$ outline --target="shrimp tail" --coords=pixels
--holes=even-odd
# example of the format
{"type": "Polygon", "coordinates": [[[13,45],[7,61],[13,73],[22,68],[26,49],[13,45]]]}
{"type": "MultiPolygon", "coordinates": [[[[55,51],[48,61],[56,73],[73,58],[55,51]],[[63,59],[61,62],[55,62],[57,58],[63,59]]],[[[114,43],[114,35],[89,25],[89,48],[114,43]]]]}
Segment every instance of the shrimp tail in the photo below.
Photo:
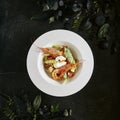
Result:
{"type": "Polygon", "coordinates": [[[53,48],[40,48],[38,49],[42,50],[43,53],[48,54],[49,54],[54,58],[62,54],[62,53],[57,50],[53,48]]]}
{"type": "Polygon", "coordinates": [[[50,52],[49,51],[47,48],[39,48],[42,52],[46,54],[50,52]]]}

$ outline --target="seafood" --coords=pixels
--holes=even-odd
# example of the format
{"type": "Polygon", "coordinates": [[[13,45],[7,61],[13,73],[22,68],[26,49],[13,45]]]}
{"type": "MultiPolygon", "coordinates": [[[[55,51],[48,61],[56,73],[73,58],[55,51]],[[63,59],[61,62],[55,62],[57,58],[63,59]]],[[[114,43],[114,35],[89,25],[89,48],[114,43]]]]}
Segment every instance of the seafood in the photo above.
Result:
{"type": "Polygon", "coordinates": [[[57,56],[55,59],[56,63],[54,65],[55,68],[59,68],[67,64],[66,59],[65,57],[61,56],[57,56]]]}
{"type": "Polygon", "coordinates": [[[78,65],[80,63],[78,62],[74,64],[68,64],[58,69],[55,69],[52,73],[52,78],[55,80],[61,80],[63,78],[64,74],[70,70],[74,67],[78,65]]]}
{"type": "Polygon", "coordinates": [[[61,62],[57,62],[54,64],[54,68],[58,68],[63,66],[67,64],[68,63],[63,61],[61,62]]]}
{"type": "Polygon", "coordinates": [[[64,75],[60,73],[62,72],[58,69],[55,69],[52,73],[52,78],[55,80],[62,80],[62,75],[64,75]]]}
{"type": "Polygon", "coordinates": [[[78,66],[81,62],[75,59],[69,47],[64,45],[53,45],[55,46],[44,48],[39,48],[43,53],[43,62],[45,70],[48,75],[49,76],[53,79],[57,81],[65,80],[69,80],[68,79],[73,77],[75,74],[77,70],[78,66]]]}
{"type": "Polygon", "coordinates": [[[43,52],[46,54],[50,54],[52,57],[56,58],[58,56],[64,54],[62,52],[54,48],[40,48],[42,51],[43,52]]]}

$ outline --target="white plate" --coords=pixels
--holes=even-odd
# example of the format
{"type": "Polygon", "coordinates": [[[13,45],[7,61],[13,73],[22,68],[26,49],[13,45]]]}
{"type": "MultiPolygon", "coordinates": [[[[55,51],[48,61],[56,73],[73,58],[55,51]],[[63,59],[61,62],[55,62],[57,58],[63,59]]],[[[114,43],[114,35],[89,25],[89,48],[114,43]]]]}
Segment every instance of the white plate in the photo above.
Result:
{"type": "Polygon", "coordinates": [[[93,55],[91,50],[89,46],[83,38],[77,34],[73,32],[66,30],[52,30],[40,36],[32,45],[28,53],[27,60],[27,67],[28,73],[31,79],[35,86],[45,93],[54,96],[59,96],[59,97],[72,95],[73,94],[81,90],[88,82],[89,81],[93,71],[94,63],[93,55]],[[69,82],[65,83],[60,83],[52,79],[45,73],[42,61],[43,56],[43,53],[39,51],[38,47],[45,47],[54,45],[58,45],[60,44],[69,46],[74,54],[75,57],[80,60],[81,59],[83,59],[84,60],[81,67],[79,69],[74,77],[69,82]]]}

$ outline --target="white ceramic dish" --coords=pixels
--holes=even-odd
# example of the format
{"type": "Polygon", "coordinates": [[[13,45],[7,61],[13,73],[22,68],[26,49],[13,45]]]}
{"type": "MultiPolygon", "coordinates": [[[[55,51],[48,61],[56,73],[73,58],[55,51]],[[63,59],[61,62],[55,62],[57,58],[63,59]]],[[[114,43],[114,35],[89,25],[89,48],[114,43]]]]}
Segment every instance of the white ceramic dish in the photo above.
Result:
{"type": "Polygon", "coordinates": [[[91,77],[93,71],[94,63],[93,55],[91,50],[89,46],[85,40],[82,37],[75,33],[67,30],[52,30],[40,36],[32,45],[28,53],[27,60],[27,67],[28,73],[32,81],[36,87],[45,93],[54,96],[62,97],[64,96],[68,96],[73,94],[79,91],[87,84],[91,77]],[[81,67],[79,69],[76,74],[71,80],[66,83],[60,83],[54,80],[48,76],[44,70],[44,67],[42,61],[43,57],[43,53],[39,51],[38,47],[49,47],[53,45],[61,45],[59,44],[69,46],[74,54],[75,58],[79,59],[78,60],[82,59],[84,60],[81,67]]]}

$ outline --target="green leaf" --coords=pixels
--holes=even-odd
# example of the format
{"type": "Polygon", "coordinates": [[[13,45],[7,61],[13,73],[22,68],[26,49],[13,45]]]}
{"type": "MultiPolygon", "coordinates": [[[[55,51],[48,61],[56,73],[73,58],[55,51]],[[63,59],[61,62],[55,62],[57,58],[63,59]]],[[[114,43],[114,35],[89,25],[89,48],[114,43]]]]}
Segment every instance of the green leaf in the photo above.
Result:
{"type": "Polygon", "coordinates": [[[41,102],[41,96],[39,95],[37,95],[34,100],[33,102],[33,106],[35,110],[38,110],[39,106],[40,108],[41,102]]]}
{"type": "Polygon", "coordinates": [[[98,33],[98,38],[101,39],[104,37],[105,37],[109,34],[110,26],[107,22],[106,24],[102,25],[99,30],[98,33]]]}
{"type": "Polygon", "coordinates": [[[55,20],[55,18],[54,17],[50,17],[49,20],[49,24],[54,22],[55,20]]]}
{"type": "Polygon", "coordinates": [[[65,118],[66,117],[70,114],[69,113],[67,109],[65,109],[63,115],[64,113],[65,118]]]}
{"type": "MultiPolygon", "coordinates": [[[[2,99],[4,99],[4,102],[7,103],[8,106],[10,106],[13,105],[13,99],[9,96],[3,93],[0,93],[0,97],[2,97],[2,99]],[[6,100],[6,101],[5,101],[6,100]]],[[[1,100],[1,99],[0,99],[1,100]]],[[[1,101],[0,101],[1,102],[1,101]]]]}
{"type": "Polygon", "coordinates": [[[70,63],[75,63],[75,60],[70,49],[68,48],[64,48],[64,54],[67,59],[70,63]]]}
{"type": "Polygon", "coordinates": [[[98,13],[101,9],[100,5],[97,0],[96,0],[93,2],[94,6],[94,11],[98,13]]]}
{"type": "Polygon", "coordinates": [[[59,110],[59,104],[55,104],[57,105],[51,105],[51,107],[50,111],[53,113],[60,111],[59,110]]]}
{"type": "Polygon", "coordinates": [[[88,19],[84,25],[83,28],[83,30],[89,30],[92,26],[92,24],[89,19],[88,19]]]}
{"type": "Polygon", "coordinates": [[[69,115],[72,116],[72,109],[69,109],[69,115]]]}
{"type": "Polygon", "coordinates": [[[83,19],[82,15],[81,17],[78,18],[80,19],[76,19],[74,20],[72,28],[74,29],[79,27],[83,20],[83,19]]]}
{"type": "Polygon", "coordinates": [[[16,116],[14,112],[8,107],[6,108],[5,108],[3,112],[5,116],[9,118],[11,120],[15,120],[16,116]]]}
{"type": "Polygon", "coordinates": [[[48,5],[49,4],[44,4],[43,8],[43,12],[46,11],[48,11],[50,9],[48,5]]]}
{"type": "Polygon", "coordinates": [[[13,103],[13,102],[12,98],[9,97],[7,102],[10,107],[13,103]]]}

